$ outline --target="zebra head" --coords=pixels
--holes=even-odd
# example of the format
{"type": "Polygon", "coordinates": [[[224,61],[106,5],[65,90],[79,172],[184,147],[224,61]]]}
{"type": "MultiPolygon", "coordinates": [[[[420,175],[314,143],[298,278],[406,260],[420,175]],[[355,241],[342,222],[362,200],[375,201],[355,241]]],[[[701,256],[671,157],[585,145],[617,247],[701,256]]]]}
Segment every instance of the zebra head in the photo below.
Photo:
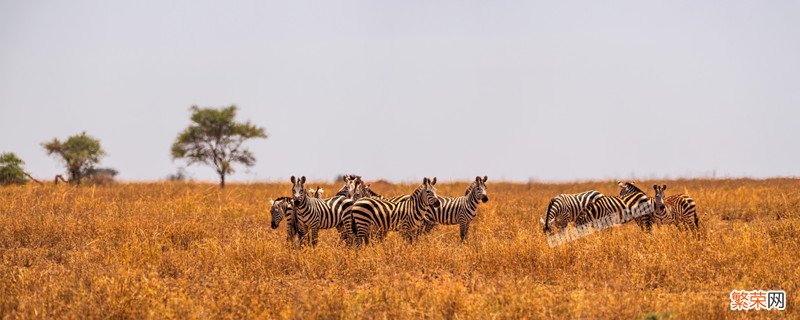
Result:
{"type": "Polygon", "coordinates": [[[437,196],[434,185],[436,184],[437,178],[429,179],[426,176],[423,180],[423,184],[420,187],[422,191],[422,202],[424,206],[436,208],[440,206],[440,202],[437,196]]]}
{"type": "Polygon", "coordinates": [[[306,178],[307,177],[303,176],[299,179],[292,175],[290,180],[293,184],[292,191],[292,198],[296,204],[305,202],[307,197],[307,193],[304,187],[304,183],[306,182],[306,178]]]}
{"type": "Polygon", "coordinates": [[[653,185],[653,186],[655,193],[654,199],[655,209],[659,211],[663,210],[665,206],[664,203],[664,192],[667,188],[666,184],[661,186],[657,185],[653,185]]]}
{"type": "Polygon", "coordinates": [[[350,193],[350,199],[357,200],[364,197],[368,197],[370,195],[364,190],[365,186],[365,185],[363,181],[360,176],[356,176],[352,181],[352,185],[350,188],[351,192],[350,193]]]}
{"type": "Polygon", "coordinates": [[[341,195],[351,199],[353,199],[359,183],[361,181],[361,177],[356,175],[345,175],[343,178],[345,184],[337,195],[341,195]]]}
{"type": "Polygon", "coordinates": [[[558,196],[552,198],[548,205],[546,213],[544,218],[540,218],[540,223],[543,227],[543,233],[547,234],[552,232],[551,228],[551,224],[554,219],[560,211],[560,203],[561,202],[557,201],[558,196]]]}
{"type": "Polygon", "coordinates": [[[285,197],[281,197],[270,201],[271,205],[270,211],[271,215],[271,228],[274,229],[278,228],[279,224],[286,215],[286,211],[291,208],[290,206],[290,202],[293,198],[285,197]]]}
{"type": "Polygon", "coordinates": [[[468,191],[468,196],[471,191],[473,198],[481,201],[484,203],[488,202],[489,200],[487,192],[487,188],[485,184],[488,179],[488,176],[481,177],[477,176],[475,180],[471,185],[468,191]]]}

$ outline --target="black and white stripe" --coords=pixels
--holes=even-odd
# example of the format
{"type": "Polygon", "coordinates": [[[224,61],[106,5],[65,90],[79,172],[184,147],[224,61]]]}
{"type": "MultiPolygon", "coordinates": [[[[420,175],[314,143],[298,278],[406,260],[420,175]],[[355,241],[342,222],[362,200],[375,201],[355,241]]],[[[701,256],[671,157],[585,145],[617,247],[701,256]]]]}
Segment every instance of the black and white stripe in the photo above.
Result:
{"type": "Polygon", "coordinates": [[[699,226],[699,221],[696,209],[696,205],[694,199],[687,195],[683,194],[672,195],[665,198],[666,185],[653,185],[655,193],[653,201],[655,209],[653,215],[654,223],[663,224],[672,224],[678,227],[679,229],[684,228],[691,230],[696,230],[699,226]]]}
{"type": "Polygon", "coordinates": [[[287,226],[287,242],[293,242],[295,237],[297,237],[301,243],[307,231],[306,226],[301,223],[297,223],[295,213],[292,205],[293,199],[289,197],[280,197],[271,201],[271,206],[270,210],[272,219],[270,228],[275,229],[279,227],[281,221],[285,218],[287,226]]]}
{"type": "Polygon", "coordinates": [[[569,222],[576,223],[578,216],[599,198],[603,197],[603,193],[593,190],[583,192],[574,194],[559,194],[552,198],[548,205],[544,218],[539,221],[543,224],[543,232],[548,233],[552,232],[554,227],[560,229],[566,228],[569,222]]]}
{"type": "Polygon", "coordinates": [[[436,196],[435,188],[436,178],[430,179],[424,178],[422,184],[409,196],[403,200],[391,201],[368,197],[357,200],[350,208],[348,218],[345,223],[349,224],[355,237],[355,245],[368,244],[370,231],[376,231],[380,234],[385,234],[389,231],[400,231],[404,238],[410,241],[414,240],[419,228],[426,219],[425,214],[429,207],[438,207],[440,203],[436,196]]]}
{"type": "Polygon", "coordinates": [[[606,217],[611,217],[619,223],[626,223],[633,219],[644,230],[650,231],[652,227],[652,212],[648,212],[638,217],[631,219],[634,211],[632,209],[637,208],[642,210],[651,204],[646,194],[632,183],[628,182],[618,182],[618,185],[621,189],[621,196],[604,196],[596,199],[587,209],[584,213],[579,214],[576,223],[578,225],[600,220],[606,217]]]}
{"type": "Polygon", "coordinates": [[[347,179],[344,187],[333,197],[326,199],[318,199],[309,197],[305,191],[304,186],[306,180],[305,176],[298,179],[292,175],[291,180],[293,185],[292,192],[294,209],[297,216],[297,220],[308,228],[311,236],[311,241],[312,245],[317,245],[318,233],[320,229],[336,228],[339,232],[342,239],[346,239],[348,235],[348,230],[343,229],[342,218],[347,210],[354,201],[349,198],[352,196],[350,187],[352,186],[347,179]]]}
{"type": "Polygon", "coordinates": [[[489,178],[485,176],[482,178],[477,176],[467,189],[464,196],[454,198],[438,196],[440,203],[438,207],[431,207],[429,217],[431,221],[425,223],[424,232],[430,232],[433,227],[437,224],[448,225],[454,225],[458,224],[460,227],[460,238],[463,243],[466,239],[470,224],[476,215],[476,210],[480,201],[484,203],[489,200],[485,183],[489,178]]]}

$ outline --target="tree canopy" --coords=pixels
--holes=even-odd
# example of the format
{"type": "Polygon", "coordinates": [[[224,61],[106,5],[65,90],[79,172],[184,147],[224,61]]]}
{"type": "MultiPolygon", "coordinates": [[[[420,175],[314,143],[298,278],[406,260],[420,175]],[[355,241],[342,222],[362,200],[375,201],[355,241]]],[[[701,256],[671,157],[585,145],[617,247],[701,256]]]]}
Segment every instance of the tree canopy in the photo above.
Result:
{"type": "Polygon", "coordinates": [[[248,121],[242,122],[235,122],[236,115],[238,108],[234,105],[220,109],[191,106],[191,124],[186,129],[179,133],[171,149],[172,160],[185,159],[189,165],[196,164],[203,164],[212,166],[220,177],[220,187],[225,187],[225,175],[234,173],[233,164],[239,163],[245,166],[253,166],[256,160],[252,152],[243,146],[244,142],[251,139],[268,137],[264,128],[255,126],[248,121]]]}
{"type": "Polygon", "coordinates": [[[105,151],[101,148],[100,141],[90,136],[84,132],[78,135],[70,136],[66,141],[62,142],[55,137],[52,141],[41,144],[49,155],[53,155],[63,161],[67,170],[70,182],[79,184],[84,177],[91,173],[94,166],[98,164],[101,158],[106,155],[105,151]]]}
{"type": "Polygon", "coordinates": [[[28,180],[22,167],[25,163],[13,153],[7,152],[0,154],[0,184],[4,185],[15,184],[25,184],[28,180]]]}

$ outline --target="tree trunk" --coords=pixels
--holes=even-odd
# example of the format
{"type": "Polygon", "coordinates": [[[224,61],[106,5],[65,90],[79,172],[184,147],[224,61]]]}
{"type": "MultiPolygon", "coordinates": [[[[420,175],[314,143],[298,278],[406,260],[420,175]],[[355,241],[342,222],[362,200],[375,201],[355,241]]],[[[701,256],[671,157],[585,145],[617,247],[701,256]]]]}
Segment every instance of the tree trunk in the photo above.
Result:
{"type": "Polygon", "coordinates": [[[225,186],[225,173],[220,173],[220,188],[224,188],[225,186]]]}

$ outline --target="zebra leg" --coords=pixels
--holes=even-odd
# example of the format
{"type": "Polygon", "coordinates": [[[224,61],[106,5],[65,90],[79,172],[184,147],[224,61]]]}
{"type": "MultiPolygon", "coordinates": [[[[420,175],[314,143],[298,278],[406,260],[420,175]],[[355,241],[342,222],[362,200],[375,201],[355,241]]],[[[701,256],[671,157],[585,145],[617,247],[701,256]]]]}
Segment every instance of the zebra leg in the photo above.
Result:
{"type": "Polygon", "coordinates": [[[287,224],[287,236],[286,238],[287,242],[294,242],[295,232],[294,228],[290,225],[287,224]]]}
{"type": "Polygon", "coordinates": [[[312,246],[316,246],[318,242],[318,237],[319,227],[317,226],[312,226],[311,229],[311,240],[310,238],[311,244],[312,246]]]}
{"type": "Polygon", "coordinates": [[[359,247],[363,245],[368,245],[369,241],[369,226],[362,226],[356,221],[353,228],[354,234],[354,242],[356,247],[359,247]]]}
{"type": "Polygon", "coordinates": [[[426,233],[430,233],[432,230],[436,225],[436,223],[431,221],[424,221],[423,232],[426,233]]]}
{"type": "Polygon", "coordinates": [[[469,228],[469,222],[462,222],[460,225],[460,233],[461,243],[464,243],[467,237],[468,232],[469,228]]]}
{"type": "Polygon", "coordinates": [[[387,236],[388,235],[388,231],[386,230],[378,230],[377,233],[377,237],[379,240],[379,241],[383,242],[387,236]]]}

